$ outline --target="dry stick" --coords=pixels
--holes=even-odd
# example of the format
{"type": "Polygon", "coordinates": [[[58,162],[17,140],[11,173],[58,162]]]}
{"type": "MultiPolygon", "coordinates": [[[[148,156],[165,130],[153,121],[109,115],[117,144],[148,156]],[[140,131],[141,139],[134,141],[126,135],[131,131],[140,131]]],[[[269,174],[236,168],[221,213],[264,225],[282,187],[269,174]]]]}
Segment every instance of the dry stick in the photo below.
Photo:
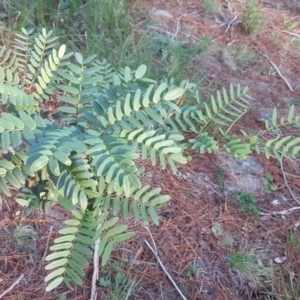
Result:
{"type": "Polygon", "coordinates": [[[293,199],[300,205],[300,202],[294,194],[291,189],[287,182],[285,174],[283,167],[283,153],[282,151],[281,160],[281,169],[283,177],[285,184],[289,191],[293,199]]]}
{"type": "Polygon", "coordinates": [[[177,36],[179,32],[181,27],[180,22],[181,24],[181,19],[188,16],[192,15],[196,15],[200,13],[197,11],[198,12],[193,12],[188,14],[186,13],[185,13],[182,15],[178,17],[177,21],[176,30],[174,34],[172,34],[172,39],[175,39],[177,36]]]}
{"type": "MultiPolygon", "coordinates": [[[[296,196],[295,196],[287,182],[285,175],[287,175],[286,174],[283,168],[283,153],[282,151],[281,158],[281,169],[285,184],[289,191],[292,197],[295,201],[296,202],[300,205],[300,202],[296,196]]],[[[277,214],[284,215],[288,214],[293,211],[296,210],[300,209],[300,206],[296,207],[293,207],[289,209],[281,211],[275,212],[277,211],[274,211],[266,213],[261,213],[261,215],[273,215],[277,214]]]]}
{"type": "MultiPolygon", "coordinates": [[[[187,299],[180,290],[177,285],[174,281],[171,276],[166,269],[160,259],[157,253],[148,242],[146,239],[144,240],[146,244],[156,258],[161,267],[177,291],[180,295],[183,300],[187,300],[187,299]]],[[[156,247],[154,243],[155,249],[156,247]]]]}
{"type": "MultiPolygon", "coordinates": [[[[91,291],[91,295],[90,300],[97,300],[97,284],[96,284],[99,277],[99,260],[98,251],[100,243],[100,238],[96,240],[94,248],[93,265],[93,272],[92,281],[91,286],[92,284],[91,291]]],[[[98,225],[97,230],[100,226],[102,225],[98,225]]]]}
{"type": "Polygon", "coordinates": [[[260,213],[260,215],[274,215],[278,214],[280,215],[284,215],[288,214],[292,211],[300,209],[300,207],[293,207],[291,208],[286,210],[280,211],[273,211],[266,213],[260,213]]]}
{"type": "Polygon", "coordinates": [[[295,33],[283,30],[282,32],[296,37],[300,39],[300,35],[295,33]]]}
{"type": "Polygon", "coordinates": [[[43,256],[42,260],[45,260],[47,253],[48,248],[51,235],[53,230],[53,226],[51,226],[50,229],[47,240],[46,245],[45,251],[43,256]]]}
{"type": "Polygon", "coordinates": [[[283,79],[290,90],[290,91],[294,92],[294,91],[287,79],[284,77],[274,62],[270,60],[270,58],[265,54],[262,55],[270,62],[277,72],[279,76],[283,79]]]}
{"type": "Polygon", "coordinates": [[[15,286],[19,283],[24,276],[24,274],[22,274],[11,286],[0,295],[0,299],[2,299],[4,295],[5,295],[13,289],[14,287],[15,286]]]}
{"type": "Polygon", "coordinates": [[[233,19],[229,21],[228,25],[225,31],[226,33],[228,31],[231,26],[232,24],[233,26],[233,24],[237,18],[238,16],[239,15],[235,15],[233,19]]]}

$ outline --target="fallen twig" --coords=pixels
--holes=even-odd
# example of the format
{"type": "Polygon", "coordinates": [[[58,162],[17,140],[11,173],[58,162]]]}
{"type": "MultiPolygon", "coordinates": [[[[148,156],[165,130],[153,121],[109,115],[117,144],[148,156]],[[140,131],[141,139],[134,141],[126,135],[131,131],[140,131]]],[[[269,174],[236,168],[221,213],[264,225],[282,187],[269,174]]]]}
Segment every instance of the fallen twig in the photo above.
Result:
{"type": "Polygon", "coordinates": [[[300,205],[300,201],[299,201],[298,197],[296,197],[288,184],[286,178],[285,174],[286,176],[286,174],[283,168],[283,154],[282,152],[281,159],[281,169],[283,177],[285,184],[289,191],[293,199],[300,205]]]}
{"type": "Polygon", "coordinates": [[[49,232],[46,244],[45,252],[44,253],[42,260],[45,260],[47,254],[49,243],[53,228],[53,226],[51,226],[49,232]]]}
{"type": "Polygon", "coordinates": [[[300,35],[295,33],[284,30],[282,32],[296,37],[300,39],[300,35]]]}
{"type": "MultiPolygon", "coordinates": [[[[100,241],[101,237],[99,237],[96,241],[94,247],[93,266],[93,273],[91,287],[91,295],[90,300],[97,300],[97,281],[99,277],[99,261],[98,250],[100,245],[100,241]]],[[[99,229],[100,228],[102,224],[97,225],[97,229],[99,229]]]]}
{"type": "MultiPolygon", "coordinates": [[[[166,269],[160,259],[157,253],[152,247],[146,239],[144,240],[146,244],[156,258],[161,267],[165,273],[166,274],[173,285],[183,300],[187,300],[187,299],[183,294],[166,269]]],[[[155,243],[154,246],[156,249],[155,243]]]]}
{"type": "Polygon", "coordinates": [[[4,298],[2,297],[4,296],[14,288],[14,286],[16,286],[21,280],[24,276],[24,274],[21,274],[19,278],[7,289],[0,295],[0,299],[4,298]]]}
{"type": "Polygon", "coordinates": [[[174,34],[172,34],[172,39],[175,39],[180,31],[181,25],[181,19],[188,16],[192,15],[196,15],[200,13],[197,11],[198,12],[187,13],[189,14],[185,13],[182,15],[178,17],[177,22],[176,29],[174,34]]]}
{"type": "Polygon", "coordinates": [[[270,59],[266,54],[263,54],[263,55],[272,65],[275,69],[279,76],[283,79],[290,90],[291,91],[293,92],[294,91],[287,79],[284,77],[280,71],[275,63],[271,60],[270,59]]]}
{"type": "Polygon", "coordinates": [[[293,211],[296,210],[300,209],[300,205],[299,207],[293,207],[289,209],[281,211],[273,211],[266,213],[260,213],[260,215],[284,215],[288,214],[293,211]]]}
{"type": "Polygon", "coordinates": [[[236,15],[231,19],[233,20],[230,20],[225,31],[226,33],[230,28],[232,24],[233,26],[236,19],[237,19],[238,15],[236,15]]]}
{"type": "Polygon", "coordinates": [[[93,273],[91,287],[91,295],[90,300],[96,300],[97,298],[97,281],[99,277],[99,260],[98,251],[100,243],[100,237],[95,243],[93,261],[93,273]]]}

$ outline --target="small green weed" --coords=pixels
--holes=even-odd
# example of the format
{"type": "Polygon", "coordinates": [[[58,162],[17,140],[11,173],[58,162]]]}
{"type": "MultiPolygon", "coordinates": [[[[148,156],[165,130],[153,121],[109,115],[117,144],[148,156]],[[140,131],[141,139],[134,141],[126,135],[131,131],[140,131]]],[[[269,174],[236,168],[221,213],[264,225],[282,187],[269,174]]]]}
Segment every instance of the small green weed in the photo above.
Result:
{"type": "Polygon", "coordinates": [[[264,293],[269,297],[265,299],[288,300],[293,300],[300,299],[300,285],[299,280],[296,275],[295,277],[295,272],[288,266],[285,267],[277,269],[275,274],[273,274],[277,276],[272,276],[270,277],[271,281],[270,287],[270,291],[264,293]]]}
{"type": "Polygon", "coordinates": [[[257,206],[257,204],[256,200],[249,192],[245,191],[238,191],[234,193],[233,194],[233,198],[235,205],[237,205],[240,209],[240,211],[248,215],[253,216],[257,216],[260,212],[257,206]]]}
{"type": "Polygon", "coordinates": [[[250,256],[246,254],[240,252],[236,252],[229,255],[229,264],[230,268],[236,269],[242,271],[246,268],[253,267],[256,263],[254,259],[250,256]]]}
{"type": "Polygon", "coordinates": [[[129,295],[132,293],[133,289],[136,284],[136,280],[129,275],[124,269],[124,267],[118,262],[112,262],[110,268],[101,269],[102,275],[99,279],[98,284],[101,286],[106,287],[110,289],[107,299],[110,300],[117,300],[128,299],[129,295]]]}
{"type": "Polygon", "coordinates": [[[263,19],[264,21],[263,16],[260,9],[259,2],[258,0],[247,0],[244,7],[242,18],[242,26],[245,32],[252,35],[254,38],[258,33],[263,27],[264,25],[263,19]]]}
{"type": "Polygon", "coordinates": [[[266,180],[264,184],[265,192],[268,194],[273,194],[277,189],[277,187],[274,183],[274,177],[270,174],[266,174],[265,177],[266,180]]]}
{"type": "Polygon", "coordinates": [[[200,39],[198,43],[186,42],[179,41],[173,40],[165,36],[160,36],[155,38],[144,45],[144,51],[147,55],[156,59],[151,63],[156,65],[156,67],[153,71],[154,75],[159,76],[163,75],[168,77],[173,78],[177,81],[185,80],[185,71],[187,71],[192,60],[198,55],[208,50],[208,48],[212,40],[210,36],[204,36],[200,39]]]}
{"type": "Polygon", "coordinates": [[[300,50],[300,40],[293,40],[292,43],[293,46],[299,49],[297,50],[300,50]]]}
{"type": "Polygon", "coordinates": [[[241,71],[244,69],[246,69],[253,64],[254,60],[254,54],[249,51],[246,49],[245,49],[241,51],[236,52],[235,59],[237,67],[237,71],[241,71]]]}
{"type": "Polygon", "coordinates": [[[295,249],[296,250],[300,250],[300,241],[299,234],[297,234],[297,231],[293,231],[289,234],[286,244],[287,247],[291,247],[295,249]]]}
{"type": "Polygon", "coordinates": [[[197,274],[198,269],[196,265],[192,264],[191,264],[187,267],[186,272],[186,277],[191,280],[196,279],[198,277],[197,274]]]}
{"type": "Polygon", "coordinates": [[[273,272],[271,268],[259,265],[258,262],[257,258],[242,252],[234,252],[229,255],[229,264],[230,268],[234,269],[239,272],[240,276],[254,280],[259,282],[264,280],[265,281],[272,276],[273,272]]]}
{"type": "MultiPolygon", "coordinates": [[[[300,106],[300,98],[293,98],[292,100],[291,98],[291,103],[297,106],[300,106]]],[[[300,49],[300,40],[299,42],[299,51],[300,49]]]]}
{"type": "Polygon", "coordinates": [[[208,14],[212,15],[216,14],[219,10],[219,4],[217,0],[203,0],[201,5],[205,12],[208,14]]]}
{"type": "Polygon", "coordinates": [[[217,182],[218,187],[220,191],[224,192],[225,188],[225,170],[222,168],[221,168],[217,170],[216,169],[214,173],[216,182],[217,182]]]}
{"type": "Polygon", "coordinates": [[[286,29],[290,31],[294,29],[300,25],[300,22],[295,22],[292,20],[285,19],[284,21],[284,25],[286,29]]]}
{"type": "Polygon", "coordinates": [[[222,247],[227,247],[232,248],[234,244],[234,239],[231,235],[224,233],[223,228],[222,228],[220,223],[216,222],[217,223],[213,223],[212,228],[211,227],[213,233],[214,233],[218,240],[218,244],[222,247]]]}

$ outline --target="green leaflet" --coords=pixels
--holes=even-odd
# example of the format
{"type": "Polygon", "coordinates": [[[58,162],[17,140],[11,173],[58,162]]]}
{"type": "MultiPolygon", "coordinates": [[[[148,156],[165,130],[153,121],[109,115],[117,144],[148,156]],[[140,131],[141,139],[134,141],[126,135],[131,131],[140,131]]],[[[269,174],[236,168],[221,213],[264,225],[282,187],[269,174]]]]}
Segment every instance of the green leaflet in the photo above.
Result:
{"type": "Polygon", "coordinates": [[[45,269],[48,270],[49,270],[62,266],[66,265],[68,263],[68,259],[67,258],[64,258],[56,260],[51,263],[47,265],[46,265],[45,269]]]}
{"type": "Polygon", "coordinates": [[[49,275],[45,277],[44,281],[47,282],[52,279],[58,276],[63,274],[64,273],[66,269],[64,268],[60,268],[58,269],[57,269],[49,274],[49,275]]]}
{"type": "Polygon", "coordinates": [[[132,238],[135,234],[134,232],[129,232],[115,236],[112,242],[113,242],[114,244],[121,243],[128,240],[132,238]]]}
{"type": "Polygon", "coordinates": [[[4,119],[5,118],[1,118],[0,121],[0,126],[5,129],[11,131],[15,128],[15,127],[14,123],[4,119]]]}
{"type": "Polygon", "coordinates": [[[17,177],[16,177],[12,171],[9,171],[7,172],[5,177],[8,183],[14,187],[18,189],[20,189],[22,185],[21,186],[21,181],[20,183],[17,177]]]}
{"type": "Polygon", "coordinates": [[[72,259],[69,260],[69,265],[72,270],[78,274],[78,276],[82,277],[86,274],[85,273],[82,269],[79,264],[72,259]]]}
{"type": "Polygon", "coordinates": [[[52,251],[62,250],[69,249],[73,246],[73,244],[69,242],[65,242],[67,243],[62,243],[51,246],[50,249],[52,251]]]}
{"type": "Polygon", "coordinates": [[[179,87],[177,88],[176,88],[170,91],[165,94],[164,99],[167,101],[171,101],[175,100],[179,98],[184,94],[185,90],[183,88],[179,87]]]}
{"type": "Polygon", "coordinates": [[[10,140],[13,148],[18,148],[20,145],[22,141],[21,132],[15,129],[16,130],[11,131],[10,136],[10,140]]]}
{"type": "Polygon", "coordinates": [[[65,165],[66,165],[70,166],[72,163],[71,159],[69,158],[68,154],[65,153],[61,151],[56,151],[53,153],[53,157],[57,160],[64,164],[65,165]]]}
{"type": "Polygon", "coordinates": [[[107,237],[111,237],[119,234],[127,230],[128,226],[126,225],[121,225],[117,226],[109,230],[106,234],[107,237]]]}
{"type": "Polygon", "coordinates": [[[73,251],[72,253],[71,251],[71,258],[75,259],[74,260],[74,261],[83,266],[88,266],[89,264],[89,262],[83,257],[85,256],[83,256],[77,252],[73,251]]]}
{"type": "Polygon", "coordinates": [[[36,128],[36,123],[32,117],[27,114],[23,111],[19,111],[19,113],[20,117],[24,124],[26,128],[27,128],[31,130],[37,129],[36,128]]]}
{"type": "Polygon", "coordinates": [[[143,64],[141,65],[136,69],[135,74],[135,78],[138,79],[143,78],[146,73],[147,69],[146,65],[143,64]]]}
{"type": "Polygon", "coordinates": [[[105,266],[109,259],[112,251],[113,249],[113,242],[109,242],[106,246],[102,256],[102,260],[101,265],[104,266],[105,266]]]}
{"type": "Polygon", "coordinates": [[[167,87],[166,83],[161,83],[157,89],[156,90],[153,96],[153,103],[159,103],[157,102],[161,101],[161,95],[162,93],[167,87]]]}
{"type": "Polygon", "coordinates": [[[0,177],[0,191],[6,195],[7,197],[11,197],[11,194],[6,184],[7,181],[2,177],[0,177]]]}
{"type": "Polygon", "coordinates": [[[101,228],[103,231],[113,226],[118,222],[119,218],[117,217],[113,217],[102,224],[101,228]]]}
{"type": "MultiPolygon", "coordinates": [[[[16,128],[20,130],[22,130],[24,127],[25,126],[23,121],[21,120],[17,117],[9,113],[3,112],[1,114],[2,118],[10,123],[13,123],[16,128]]],[[[1,121],[0,123],[1,125],[1,121]]]]}
{"type": "MultiPolygon", "coordinates": [[[[39,156],[36,160],[32,162],[32,164],[29,163],[27,159],[26,163],[29,165],[30,165],[30,169],[32,172],[36,172],[40,170],[48,164],[49,158],[47,156],[43,155],[39,155],[39,156]]],[[[30,158],[32,158],[31,156],[30,158]]],[[[31,162],[31,159],[30,160],[31,162]]]]}
{"type": "Polygon", "coordinates": [[[67,267],[66,272],[67,276],[74,282],[78,285],[80,285],[80,287],[83,283],[81,279],[72,269],[68,268],[67,267]]]}
{"type": "Polygon", "coordinates": [[[156,225],[159,225],[159,222],[157,214],[154,208],[152,207],[154,206],[151,206],[148,208],[150,216],[153,221],[156,225]]]}
{"type": "Polygon", "coordinates": [[[56,252],[51,254],[46,257],[46,261],[50,261],[58,258],[67,257],[70,255],[70,251],[69,250],[65,250],[65,251],[56,252]]]}
{"type": "Polygon", "coordinates": [[[46,291],[47,292],[48,292],[54,289],[58,286],[63,282],[64,278],[60,276],[61,277],[58,277],[54,280],[48,285],[47,284],[46,291]]]}
{"type": "Polygon", "coordinates": [[[1,135],[1,147],[3,152],[6,153],[7,153],[10,143],[10,136],[8,131],[6,129],[1,135]]]}

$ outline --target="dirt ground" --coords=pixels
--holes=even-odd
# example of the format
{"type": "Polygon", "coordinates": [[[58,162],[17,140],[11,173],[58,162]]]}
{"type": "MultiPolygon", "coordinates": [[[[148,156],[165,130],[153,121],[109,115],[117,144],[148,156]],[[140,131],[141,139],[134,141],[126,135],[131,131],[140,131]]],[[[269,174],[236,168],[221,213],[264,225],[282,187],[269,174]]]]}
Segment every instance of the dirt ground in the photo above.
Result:
{"type": "MultiPolygon", "coordinates": [[[[262,156],[256,156],[264,170],[257,178],[263,179],[266,174],[272,175],[277,189],[270,194],[262,184],[254,193],[261,215],[256,219],[242,213],[233,203],[231,196],[220,188],[216,175],[221,167],[218,154],[201,155],[191,151],[192,163],[179,168],[181,176],[176,176],[144,162],[147,171],[142,180],[154,187],[162,186],[162,193],[171,194],[172,200],[160,211],[160,226],[151,225],[147,228],[132,219],[124,221],[138,233],[134,238],[114,251],[112,259],[121,262],[129,275],[139,281],[128,299],[171,300],[182,299],[153,254],[147,246],[145,240],[151,244],[155,243],[159,259],[188,300],[295,299],[300,295],[300,250],[287,242],[292,231],[300,241],[300,200],[300,160],[285,161],[284,172],[289,174],[290,178],[287,186],[281,169],[273,159],[268,160],[262,156]],[[260,266],[254,276],[229,266],[229,255],[236,252],[251,254],[260,266]],[[287,291],[298,290],[298,295],[287,291]],[[269,271],[274,272],[273,276],[267,276],[269,271]]],[[[201,1],[142,0],[130,2],[128,9],[141,31],[167,35],[172,39],[197,42],[202,36],[209,35],[212,39],[209,49],[191,61],[191,73],[196,71],[205,96],[222,87],[228,87],[230,83],[248,86],[253,99],[249,113],[240,121],[240,128],[259,130],[263,128],[259,119],[274,106],[285,112],[293,102],[299,112],[300,102],[300,47],[295,46],[300,39],[300,25],[288,31],[287,22],[300,22],[300,2],[291,0],[261,1],[260,5],[265,21],[265,26],[254,39],[244,32],[241,26],[242,1],[217,1],[221,4],[219,12],[211,14],[204,9],[201,1]],[[245,60],[240,57],[243,53],[248,55],[245,60]]],[[[4,199],[0,215],[0,293],[6,290],[23,274],[22,280],[1,299],[11,300],[24,299],[58,299],[65,295],[67,299],[89,299],[92,264],[88,268],[83,287],[76,287],[71,292],[61,287],[55,296],[46,294],[43,279],[46,275],[44,268],[48,245],[57,237],[57,232],[66,216],[57,204],[50,215],[45,216],[34,212],[21,222],[14,214],[18,208],[10,199],[4,199]],[[26,238],[17,242],[18,234],[26,238]]],[[[109,288],[98,286],[98,299],[105,299],[109,288]]],[[[224,180],[227,185],[236,179],[227,171],[224,180]]]]}

